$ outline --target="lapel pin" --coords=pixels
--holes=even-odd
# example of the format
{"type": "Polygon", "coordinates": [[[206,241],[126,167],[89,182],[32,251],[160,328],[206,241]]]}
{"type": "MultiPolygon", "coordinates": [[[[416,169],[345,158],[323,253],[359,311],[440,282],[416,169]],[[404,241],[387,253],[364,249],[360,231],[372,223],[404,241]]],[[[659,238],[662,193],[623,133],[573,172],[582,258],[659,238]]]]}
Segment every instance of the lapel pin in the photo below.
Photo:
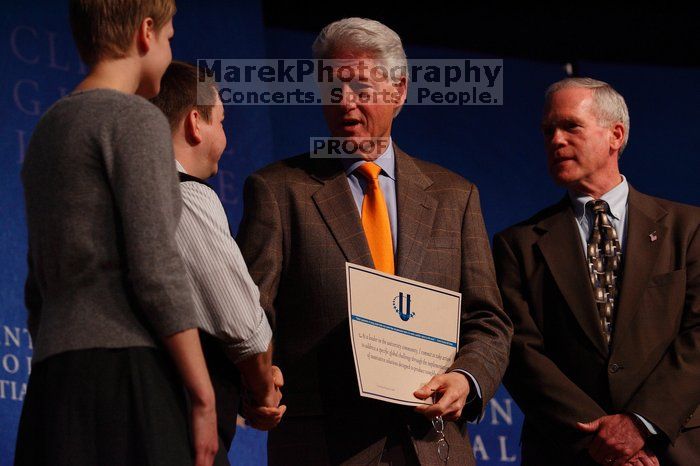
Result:
{"type": "Polygon", "coordinates": [[[655,242],[658,238],[658,237],[655,230],[654,232],[650,233],[649,236],[651,242],[655,242]]]}

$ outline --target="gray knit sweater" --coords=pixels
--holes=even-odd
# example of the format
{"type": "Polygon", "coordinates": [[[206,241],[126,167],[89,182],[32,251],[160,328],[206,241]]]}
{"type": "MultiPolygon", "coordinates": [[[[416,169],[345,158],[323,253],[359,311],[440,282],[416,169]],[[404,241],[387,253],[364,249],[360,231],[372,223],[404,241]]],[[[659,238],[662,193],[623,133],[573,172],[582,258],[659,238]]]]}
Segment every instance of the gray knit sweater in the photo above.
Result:
{"type": "Polygon", "coordinates": [[[183,265],[174,239],[181,208],[181,201],[168,123],[157,108],[141,97],[104,89],[95,89],[75,93],[61,99],[50,108],[38,123],[28,147],[22,171],[29,238],[29,272],[25,290],[29,329],[33,339],[34,363],[58,353],[79,349],[154,346],[157,338],[195,327],[192,302],[183,265]]]}

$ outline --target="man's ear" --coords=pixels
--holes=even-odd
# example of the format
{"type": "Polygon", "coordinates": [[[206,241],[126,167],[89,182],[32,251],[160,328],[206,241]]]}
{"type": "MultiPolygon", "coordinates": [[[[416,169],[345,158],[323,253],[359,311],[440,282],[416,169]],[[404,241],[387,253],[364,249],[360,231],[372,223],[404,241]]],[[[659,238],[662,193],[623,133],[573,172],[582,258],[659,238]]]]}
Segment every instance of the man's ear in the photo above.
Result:
{"type": "Polygon", "coordinates": [[[202,142],[202,138],[201,133],[199,127],[199,123],[202,117],[196,109],[192,109],[186,114],[184,122],[184,127],[185,137],[188,143],[194,146],[199,144],[202,142]]]}
{"type": "Polygon", "coordinates": [[[407,96],[407,90],[408,84],[406,76],[402,76],[398,82],[394,84],[397,95],[395,95],[394,103],[400,105],[400,106],[404,104],[406,100],[407,96]]]}
{"type": "Polygon", "coordinates": [[[141,23],[136,33],[136,44],[139,55],[144,55],[150,50],[151,46],[151,42],[155,37],[154,21],[151,17],[146,17],[141,23]]]}
{"type": "Polygon", "coordinates": [[[610,145],[611,151],[619,151],[623,144],[626,131],[624,126],[620,121],[612,126],[610,134],[610,145]]]}
{"type": "Polygon", "coordinates": [[[392,84],[394,88],[391,97],[392,102],[391,102],[394,106],[394,110],[393,114],[394,118],[400,111],[406,100],[407,96],[407,86],[408,84],[406,76],[402,76],[400,80],[392,84]]]}

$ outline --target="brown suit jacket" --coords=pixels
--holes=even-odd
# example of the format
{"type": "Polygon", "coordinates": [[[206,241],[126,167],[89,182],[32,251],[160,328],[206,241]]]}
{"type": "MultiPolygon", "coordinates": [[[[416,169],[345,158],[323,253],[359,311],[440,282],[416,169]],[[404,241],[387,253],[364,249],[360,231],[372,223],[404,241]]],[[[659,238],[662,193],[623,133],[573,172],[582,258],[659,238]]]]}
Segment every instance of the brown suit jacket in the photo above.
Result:
{"type": "Polygon", "coordinates": [[[515,331],[505,385],[526,415],[522,435],[523,465],[593,464],[585,449],[591,439],[575,430],[576,421],[590,421],[604,415],[625,412],[638,413],[654,424],[662,434],[654,442],[662,464],[700,465],[700,414],[693,417],[700,400],[700,209],[648,196],[630,188],[628,201],[627,230],[620,298],[616,312],[611,347],[607,347],[597,322],[597,315],[578,229],[568,197],[524,222],[496,235],[494,242],[495,262],[505,308],[513,321],[515,331]]]}
{"type": "MultiPolygon", "coordinates": [[[[388,433],[400,429],[409,430],[421,464],[433,464],[438,460],[435,439],[428,421],[408,408],[359,397],[348,330],[345,261],[372,267],[372,260],[359,215],[341,162],[331,159],[311,159],[308,154],[277,162],[251,175],[246,182],[244,215],[237,240],[255,282],[260,286],[262,304],[275,330],[275,360],[285,374],[284,403],[289,407],[284,421],[269,436],[270,461],[285,464],[350,463],[377,464],[388,433]]],[[[479,381],[485,403],[494,395],[507,364],[511,325],[502,307],[476,187],[465,179],[439,166],[415,159],[395,147],[398,232],[396,264],[397,275],[462,292],[461,347],[453,367],[467,369],[479,381]]],[[[451,448],[451,464],[475,464],[464,424],[449,423],[446,434],[451,448]]],[[[484,407],[469,404],[466,416],[477,416],[484,407]]]]}

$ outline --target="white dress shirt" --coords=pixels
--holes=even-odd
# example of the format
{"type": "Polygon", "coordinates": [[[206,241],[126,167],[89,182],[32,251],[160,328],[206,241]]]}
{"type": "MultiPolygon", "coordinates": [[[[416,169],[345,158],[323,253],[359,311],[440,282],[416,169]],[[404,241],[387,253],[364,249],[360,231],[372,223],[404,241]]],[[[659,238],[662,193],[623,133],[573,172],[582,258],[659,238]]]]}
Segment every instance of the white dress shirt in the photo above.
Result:
{"type": "MultiPolygon", "coordinates": [[[[176,235],[176,241],[186,267],[194,301],[196,318],[201,329],[224,343],[227,355],[235,363],[251,356],[266,351],[272,338],[271,328],[259,302],[259,291],[249,274],[240,250],[230,233],[228,221],[222,205],[213,189],[197,181],[180,182],[183,204],[183,209],[176,235]]],[[[187,173],[179,162],[177,162],[178,172],[187,173]]]]}

